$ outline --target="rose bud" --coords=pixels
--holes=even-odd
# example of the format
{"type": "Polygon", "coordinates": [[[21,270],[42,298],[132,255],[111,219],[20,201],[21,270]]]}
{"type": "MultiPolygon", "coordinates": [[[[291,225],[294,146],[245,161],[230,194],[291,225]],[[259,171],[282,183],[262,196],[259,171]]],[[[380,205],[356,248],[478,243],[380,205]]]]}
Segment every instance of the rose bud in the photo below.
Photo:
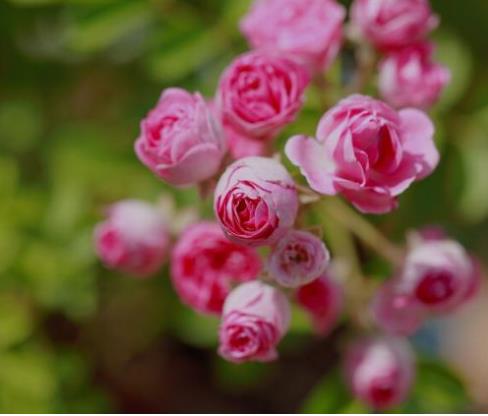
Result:
{"type": "Polygon", "coordinates": [[[353,26],[358,30],[361,36],[381,50],[394,49],[410,45],[422,39],[438,25],[438,17],[433,14],[429,4],[428,0],[355,0],[351,8],[351,18],[353,26]]]}
{"type": "Polygon", "coordinates": [[[406,109],[397,112],[381,101],[363,95],[353,95],[341,101],[323,116],[318,126],[316,139],[303,136],[296,136],[289,139],[285,151],[292,163],[299,167],[312,189],[319,193],[329,195],[341,194],[362,212],[379,214],[388,212],[397,207],[397,197],[409,187],[413,182],[424,178],[430,174],[438,164],[439,154],[433,141],[434,127],[427,115],[420,110],[406,109]]]}
{"type": "Polygon", "coordinates": [[[293,226],[298,210],[298,198],[296,188],[293,181],[284,167],[278,162],[270,158],[254,157],[248,157],[235,162],[228,167],[218,182],[215,194],[214,207],[215,213],[225,233],[232,240],[243,245],[258,246],[271,245],[284,235],[293,226]]]}
{"type": "Polygon", "coordinates": [[[172,88],[164,90],[158,103],[141,123],[141,133],[135,144],[135,150],[139,160],[159,177],[171,185],[182,186],[194,184],[205,180],[217,173],[225,152],[224,137],[207,104],[199,93],[191,94],[181,89],[172,88]]]}
{"type": "Polygon", "coordinates": [[[324,336],[329,334],[336,324],[340,316],[343,305],[343,294],[342,289],[336,281],[327,274],[324,274],[307,285],[299,287],[295,296],[297,303],[309,313],[314,327],[317,333],[324,336]]]}
{"type": "Polygon", "coordinates": [[[264,362],[273,360],[277,358],[276,346],[287,331],[290,319],[290,308],[288,300],[282,292],[277,289],[258,281],[243,283],[232,291],[225,301],[222,320],[219,331],[219,338],[220,342],[219,353],[225,359],[237,363],[249,361],[257,361],[264,362]]]}
{"type": "Polygon", "coordinates": [[[380,337],[375,339],[365,339],[355,343],[348,350],[345,363],[346,379],[353,394],[359,399],[376,411],[383,411],[399,405],[407,398],[413,381],[415,371],[413,355],[407,342],[399,338],[380,337]]]}
{"type": "Polygon", "coordinates": [[[116,203],[108,209],[108,218],[97,226],[94,233],[96,250],[97,254],[107,267],[119,270],[138,277],[145,277],[153,274],[158,271],[167,257],[170,242],[168,232],[163,218],[159,211],[151,205],[141,201],[127,200],[116,203]]]}
{"type": "Polygon", "coordinates": [[[454,310],[471,298],[476,291],[479,279],[479,267],[458,242],[447,240],[438,240],[426,241],[413,247],[407,255],[401,277],[400,286],[403,293],[411,294],[421,306],[430,312],[446,313],[454,310]]]}
{"type": "Polygon", "coordinates": [[[403,293],[399,289],[397,279],[393,279],[386,282],[379,288],[373,301],[371,307],[374,320],[379,328],[388,333],[395,335],[409,336],[416,332],[422,324],[425,318],[425,311],[411,294],[403,293]]]}
{"type": "Polygon", "coordinates": [[[261,140],[273,139],[286,125],[293,121],[296,115],[302,106],[304,92],[310,80],[308,72],[301,66],[285,57],[258,51],[254,51],[237,57],[225,71],[221,78],[216,99],[216,106],[223,124],[229,125],[246,136],[261,140]]]}
{"type": "Polygon", "coordinates": [[[396,107],[405,107],[409,106],[421,108],[428,108],[437,102],[444,88],[448,83],[450,79],[450,73],[447,68],[432,61],[433,47],[431,43],[423,43],[405,48],[390,54],[380,63],[379,88],[382,96],[387,102],[396,107]]]}
{"type": "Polygon", "coordinates": [[[282,238],[281,238],[273,248],[268,258],[268,268],[271,275],[279,284],[285,287],[295,288],[309,283],[320,276],[325,271],[330,259],[330,255],[324,243],[316,236],[308,232],[296,230],[291,230],[282,238]]]}
{"type": "Polygon", "coordinates": [[[202,222],[188,227],[180,237],[172,253],[171,262],[171,278],[175,289],[182,301],[190,307],[201,313],[220,314],[225,300],[233,283],[248,281],[256,278],[261,271],[262,265],[259,255],[254,249],[235,244],[227,239],[218,224],[211,222],[202,222]]]}
{"type": "Polygon", "coordinates": [[[292,57],[308,66],[313,72],[327,69],[336,57],[342,42],[342,28],[346,13],[346,9],[334,0],[255,0],[250,12],[242,19],[240,27],[242,32],[253,48],[282,52],[287,56],[292,57]]]}

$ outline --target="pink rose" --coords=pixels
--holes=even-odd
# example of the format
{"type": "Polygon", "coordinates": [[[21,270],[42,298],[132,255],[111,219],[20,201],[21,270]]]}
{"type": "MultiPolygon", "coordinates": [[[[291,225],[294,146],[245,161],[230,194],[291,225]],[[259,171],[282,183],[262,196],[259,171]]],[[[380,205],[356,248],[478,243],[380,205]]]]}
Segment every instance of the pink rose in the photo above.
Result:
{"type": "Polygon", "coordinates": [[[326,274],[324,274],[308,284],[301,287],[296,291],[296,302],[309,313],[316,332],[324,336],[330,333],[330,332],[336,324],[340,316],[343,305],[343,294],[342,289],[337,282],[326,274]]]}
{"type": "Polygon", "coordinates": [[[339,51],[342,41],[342,28],[346,13],[345,8],[333,0],[255,0],[250,11],[241,22],[241,30],[253,48],[263,48],[268,50],[281,52],[304,63],[313,71],[324,70],[329,67],[339,51]]]}
{"type": "Polygon", "coordinates": [[[231,126],[239,132],[249,137],[261,140],[272,139],[281,131],[283,127],[292,122],[302,106],[304,91],[308,84],[310,79],[308,72],[298,64],[284,57],[273,54],[268,54],[258,51],[254,51],[237,57],[224,73],[220,81],[216,99],[216,105],[223,123],[231,126]]]}
{"type": "Polygon", "coordinates": [[[444,313],[452,311],[472,298],[477,289],[479,281],[479,268],[477,264],[468,254],[460,244],[454,241],[445,239],[446,240],[426,240],[412,248],[406,258],[399,285],[401,291],[414,297],[419,304],[429,312],[444,313]]]}
{"type": "Polygon", "coordinates": [[[415,371],[414,366],[413,355],[408,343],[400,338],[393,338],[381,337],[362,340],[353,344],[347,353],[345,365],[347,382],[355,396],[376,411],[384,411],[400,404],[407,398],[413,381],[415,371]]]}
{"type": "Polygon", "coordinates": [[[303,136],[295,136],[288,140],[285,151],[292,163],[299,167],[312,189],[319,193],[329,195],[341,194],[360,210],[365,213],[386,213],[397,207],[397,197],[409,187],[414,181],[422,179],[430,174],[438,164],[439,155],[433,141],[434,127],[427,115],[417,109],[405,109],[397,112],[384,103],[366,96],[354,95],[341,101],[323,116],[318,127],[316,139],[303,136]]]}
{"type": "Polygon", "coordinates": [[[403,293],[399,288],[397,279],[392,279],[383,284],[377,292],[372,304],[372,311],[375,322],[379,328],[388,333],[395,335],[409,336],[416,332],[420,327],[426,317],[425,311],[411,294],[403,293]]]}
{"type": "Polygon", "coordinates": [[[431,43],[423,43],[414,45],[389,54],[380,64],[379,87],[381,94],[385,100],[395,107],[403,107],[410,106],[422,108],[427,108],[436,103],[439,98],[441,93],[450,80],[450,73],[447,68],[432,61],[433,47],[431,43]]]}
{"type": "Polygon", "coordinates": [[[239,132],[230,126],[224,125],[224,131],[227,138],[227,145],[229,149],[229,152],[233,159],[237,160],[245,157],[254,156],[264,156],[268,153],[267,148],[268,142],[253,138],[239,132]]]}
{"type": "Polygon", "coordinates": [[[278,162],[270,158],[254,157],[249,157],[237,161],[230,165],[219,180],[215,193],[214,207],[215,213],[226,235],[232,240],[238,243],[253,246],[260,246],[273,244],[280,238],[293,226],[298,210],[298,198],[295,184],[284,167],[278,162]]]}
{"type": "Polygon", "coordinates": [[[351,17],[353,25],[356,27],[364,38],[381,50],[398,48],[413,44],[423,38],[438,25],[438,18],[432,12],[428,0],[355,0],[351,9],[351,17]]]}
{"type": "Polygon", "coordinates": [[[199,93],[191,94],[181,89],[171,88],[164,91],[157,105],[141,123],[141,133],[135,144],[135,150],[138,157],[147,167],[163,180],[173,185],[180,186],[189,185],[206,180],[215,174],[218,170],[225,152],[224,138],[217,123],[212,117],[210,109],[199,93]]]}
{"type": "Polygon", "coordinates": [[[296,230],[291,230],[282,238],[281,238],[273,248],[268,259],[268,268],[271,275],[279,284],[285,287],[298,287],[309,283],[320,276],[325,271],[330,259],[329,253],[324,243],[316,236],[308,232],[296,230]]]}
{"type": "Polygon", "coordinates": [[[187,228],[181,236],[172,253],[171,264],[171,276],[174,288],[183,302],[197,311],[204,313],[220,314],[225,300],[233,283],[255,279],[261,271],[261,261],[259,255],[254,249],[238,245],[230,241],[226,238],[218,224],[211,222],[201,222],[187,228]]]}
{"type": "Polygon", "coordinates": [[[161,214],[156,208],[145,202],[133,200],[125,200],[111,206],[108,212],[108,218],[97,226],[94,232],[96,252],[106,266],[140,277],[146,277],[158,271],[167,257],[170,242],[168,232],[161,214]]]}
{"type": "Polygon", "coordinates": [[[259,361],[264,362],[273,360],[277,358],[276,346],[287,331],[290,319],[290,308],[288,300],[282,292],[277,289],[258,281],[244,283],[232,291],[225,301],[222,320],[219,332],[220,345],[219,350],[220,355],[227,360],[237,363],[249,361],[259,361]]]}

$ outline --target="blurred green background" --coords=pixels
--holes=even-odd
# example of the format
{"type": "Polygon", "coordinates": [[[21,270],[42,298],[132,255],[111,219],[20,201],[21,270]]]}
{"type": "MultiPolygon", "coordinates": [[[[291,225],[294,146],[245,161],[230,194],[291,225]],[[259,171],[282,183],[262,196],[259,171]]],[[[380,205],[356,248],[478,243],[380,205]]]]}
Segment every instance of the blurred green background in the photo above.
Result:
{"type": "MultiPolygon", "coordinates": [[[[0,412],[294,412],[341,412],[365,410],[347,396],[336,367],[340,328],[329,340],[314,339],[304,318],[297,314],[291,334],[283,344],[281,361],[270,365],[229,365],[215,355],[217,321],[199,317],[180,305],[169,284],[166,270],[152,280],[138,281],[106,271],[94,257],[91,232],[105,205],[122,198],[142,198],[154,201],[163,193],[172,193],[137,161],[132,150],[141,118],[156,101],[163,87],[177,85],[212,96],[221,70],[246,46],[237,29],[237,22],[250,4],[249,0],[0,0],[0,412]]],[[[444,156],[436,174],[403,195],[399,211],[374,221],[392,238],[401,241],[406,230],[432,223],[442,225],[482,259],[488,259],[488,58],[487,50],[488,0],[435,0],[432,5],[443,21],[435,36],[439,59],[451,68],[454,81],[433,113],[438,129],[437,140],[444,156]]],[[[437,363],[442,351],[443,325],[424,331],[416,341],[422,354],[419,381],[406,411],[441,412],[488,410],[470,391],[470,373],[454,375],[453,371],[437,363]],[[466,379],[466,389],[458,377],[466,379]]],[[[312,98],[292,130],[313,131],[319,116],[312,98]]],[[[196,191],[173,193],[179,207],[199,203],[196,191]]],[[[485,363],[486,388],[488,392],[488,363],[485,363]]]]}

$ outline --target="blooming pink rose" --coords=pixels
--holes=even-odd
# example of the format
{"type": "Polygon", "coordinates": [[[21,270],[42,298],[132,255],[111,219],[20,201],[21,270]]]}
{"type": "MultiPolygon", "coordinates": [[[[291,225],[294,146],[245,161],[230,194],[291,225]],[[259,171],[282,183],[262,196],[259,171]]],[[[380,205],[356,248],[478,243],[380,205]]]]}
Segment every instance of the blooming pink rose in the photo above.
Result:
{"type": "Polygon", "coordinates": [[[273,248],[268,258],[268,268],[271,275],[280,285],[287,287],[298,287],[306,284],[316,279],[325,271],[330,259],[329,253],[324,243],[316,236],[308,232],[296,230],[291,230],[282,238],[281,238],[273,248]]]}
{"type": "Polygon", "coordinates": [[[428,0],[355,0],[351,9],[351,17],[353,25],[357,28],[363,37],[380,49],[387,49],[398,48],[413,44],[423,38],[438,25],[438,18],[432,12],[428,0]]]}
{"type": "Polygon", "coordinates": [[[344,7],[340,5],[334,0],[255,0],[250,11],[241,22],[241,30],[248,40],[252,47],[281,52],[302,62],[314,70],[325,70],[335,58],[340,48],[342,40],[342,27],[346,12],[344,7]]]}
{"type": "Polygon", "coordinates": [[[258,281],[243,283],[231,292],[225,301],[222,319],[219,332],[220,345],[219,350],[220,355],[227,360],[237,363],[248,361],[257,361],[266,362],[277,358],[276,346],[287,331],[290,319],[290,308],[288,300],[282,292],[277,289],[258,281]]]}
{"type": "Polygon", "coordinates": [[[218,224],[211,222],[200,222],[187,228],[181,236],[172,253],[171,264],[171,278],[176,291],[184,303],[188,305],[197,311],[204,313],[220,314],[225,300],[231,288],[231,283],[248,281],[256,278],[261,271],[261,261],[259,255],[254,249],[238,245],[230,241],[226,238],[218,224]]]}
{"type": "Polygon", "coordinates": [[[168,232],[161,214],[156,208],[145,202],[133,200],[125,200],[112,205],[108,211],[108,218],[97,226],[94,232],[96,252],[106,266],[140,277],[144,277],[153,274],[158,271],[167,257],[170,242],[168,232]]]}
{"type": "Polygon", "coordinates": [[[450,80],[450,71],[445,67],[432,61],[433,47],[431,43],[425,42],[401,49],[388,55],[380,64],[379,87],[382,96],[387,102],[396,107],[405,107],[410,106],[422,108],[428,108],[437,102],[441,93],[450,80]]]}
{"type": "Polygon", "coordinates": [[[361,211],[365,213],[386,213],[397,207],[397,197],[415,181],[428,176],[438,164],[439,155],[433,141],[434,127],[427,115],[417,109],[405,109],[397,112],[384,103],[366,96],[354,95],[343,100],[323,116],[318,127],[316,139],[303,136],[295,136],[288,140],[285,151],[289,159],[302,171],[312,189],[322,194],[333,195],[340,193],[361,211]]]}
{"type": "Polygon", "coordinates": [[[407,342],[399,338],[380,337],[380,338],[363,339],[353,344],[347,353],[345,367],[347,381],[354,395],[376,411],[384,411],[400,404],[406,399],[411,387],[415,373],[413,355],[407,342]]]}
{"type": "Polygon", "coordinates": [[[259,51],[254,51],[237,57],[224,73],[220,81],[216,99],[216,105],[223,123],[231,126],[239,132],[249,137],[261,140],[265,140],[273,138],[280,132],[282,128],[294,120],[295,116],[302,107],[304,91],[310,80],[308,72],[298,64],[284,57],[259,51]]]}
{"type": "Polygon", "coordinates": [[[326,274],[323,275],[306,285],[300,287],[296,293],[296,302],[310,314],[316,332],[322,335],[327,335],[333,328],[337,322],[341,313],[343,306],[343,294],[342,289],[337,282],[326,274]]]}
{"type": "Polygon", "coordinates": [[[417,302],[428,311],[445,313],[454,310],[471,298],[477,290],[479,279],[479,267],[458,242],[447,240],[426,240],[412,248],[406,258],[403,270],[401,275],[400,288],[402,292],[414,296],[417,302]]]}
{"type": "Polygon", "coordinates": [[[135,151],[140,160],[159,177],[170,184],[178,186],[188,185],[203,181],[214,175],[219,168],[225,152],[225,145],[223,136],[218,125],[214,119],[208,106],[199,93],[191,94],[181,89],[171,88],[164,91],[157,105],[141,123],[141,133],[135,144],[135,151]]]}
{"type": "Polygon", "coordinates": [[[293,226],[298,210],[298,198],[295,184],[284,167],[278,162],[270,158],[254,157],[249,157],[237,161],[230,165],[219,180],[215,193],[214,209],[217,217],[226,235],[232,240],[238,243],[254,246],[260,246],[273,244],[280,238],[293,226]]]}
{"type": "Polygon", "coordinates": [[[377,292],[372,304],[372,311],[375,322],[383,331],[395,335],[409,336],[416,332],[420,327],[426,317],[425,311],[412,295],[399,290],[397,279],[392,279],[383,284],[377,292]]]}

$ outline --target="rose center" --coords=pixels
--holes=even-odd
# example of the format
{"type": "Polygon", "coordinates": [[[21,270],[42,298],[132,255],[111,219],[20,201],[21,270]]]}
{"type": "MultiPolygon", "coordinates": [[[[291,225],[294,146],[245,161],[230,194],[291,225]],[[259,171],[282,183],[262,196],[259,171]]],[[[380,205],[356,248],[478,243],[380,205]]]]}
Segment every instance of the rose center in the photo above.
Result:
{"type": "Polygon", "coordinates": [[[452,297],[455,291],[453,275],[451,273],[439,271],[432,271],[425,275],[416,290],[416,297],[425,304],[432,305],[441,303],[452,297]]]}

